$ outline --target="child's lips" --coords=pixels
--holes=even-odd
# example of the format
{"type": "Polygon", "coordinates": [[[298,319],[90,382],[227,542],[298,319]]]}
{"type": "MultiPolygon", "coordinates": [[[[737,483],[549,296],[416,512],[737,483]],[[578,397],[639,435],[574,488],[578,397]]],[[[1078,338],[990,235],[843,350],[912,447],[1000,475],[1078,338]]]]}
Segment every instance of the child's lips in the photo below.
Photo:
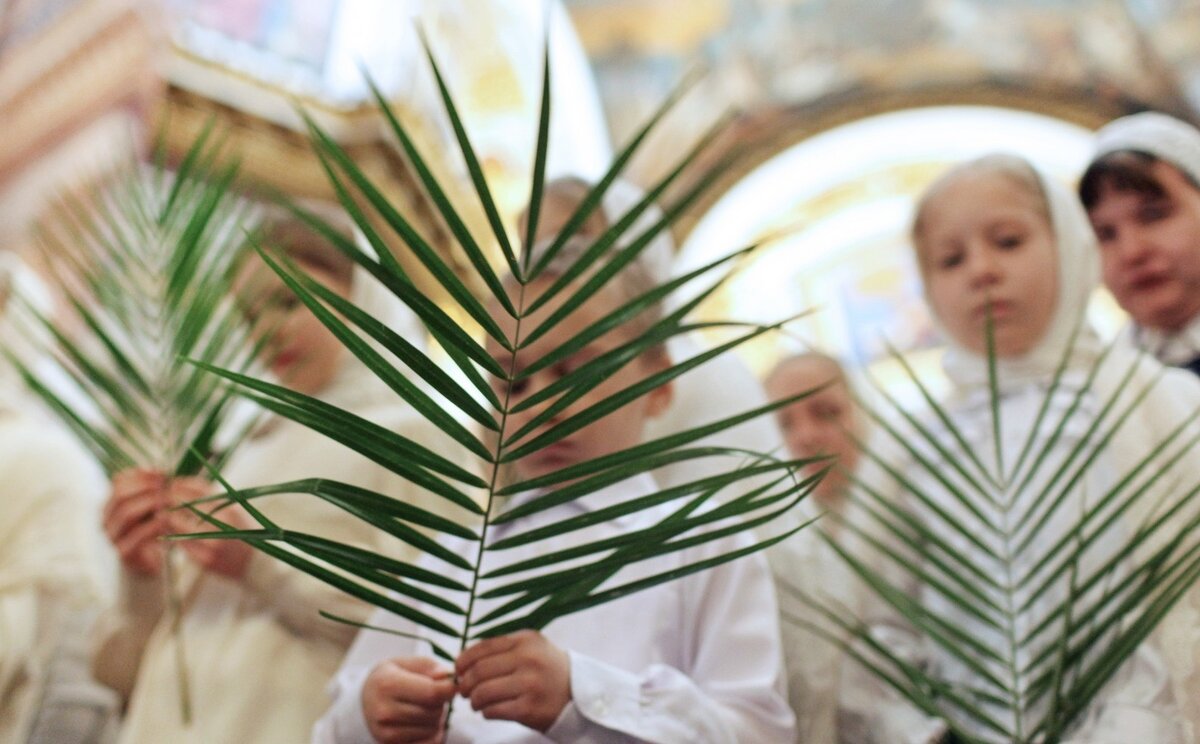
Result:
{"type": "Polygon", "coordinates": [[[283,350],[274,356],[270,365],[276,369],[284,369],[293,365],[301,356],[299,352],[294,350],[283,350]]]}
{"type": "Polygon", "coordinates": [[[574,461],[574,447],[566,440],[560,440],[543,447],[530,455],[542,464],[561,465],[574,461]]]}
{"type": "Polygon", "coordinates": [[[994,319],[1002,319],[1011,315],[1015,309],[1015,303],[1005,300],[992,300],[981,304],[974,309],[972,313],[973,317],[979,320],[986,320],[989,315],[994,319]]]}

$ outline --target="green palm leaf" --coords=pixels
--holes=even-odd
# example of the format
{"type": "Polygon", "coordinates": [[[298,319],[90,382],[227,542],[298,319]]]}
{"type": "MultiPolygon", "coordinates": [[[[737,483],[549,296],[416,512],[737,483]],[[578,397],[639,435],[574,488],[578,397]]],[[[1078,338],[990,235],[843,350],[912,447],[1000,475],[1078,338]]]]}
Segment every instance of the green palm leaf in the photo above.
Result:
{"type": "Polygon", "coordinates": [[[202,371],[181,361],[193,357],[228,368],[244,369],[254,357],[255,344],[229,293],[230,269],[244,242],[250,219],[247,208],[229,193],[237,168],[217,165],[210,129],[206,129],[172,176],[162,172],[147,173],[138,164],[127,167],[113,185],[65,201],[61,220],[42,229],[40,245],[80,326],[31,311],[30,337],[44,340],[39,350],[54,360],[86,401],[91,414],[73,414],[71,400],[49,385],[36,384],[37,372],[18,363],[21,373],[41,398],[62,415],[110,473],[136,464],[170,473],[197,472],[199,468],[189,456],[194,447],[209,454],[227,398],[202,371]]]}
{"type": "Polygon", "coordinates": [[[1115,437],[1127,426],[1162,377],[1133,385],[1141,358],[1120,367],[1110,345],[1095,356],[1091,366],[1067,379],[1068,361],[1075,352],[1076,330],[1025,432],[1015,458],[1003,451],[1001,411],[1006,389],[992,350],[989,354],[988,431],[963,432],[950,412],[935,402],[910,365],[892,351],[929,406],[922,415],[905,410],[889,392],[881,390],[887,410],[870,412],[897,458],[870,446],[865,453],[899,489],[901,497],[862,479],[854,482],[857,508],[843,525],[856,541],[854,550],[822,535],[886,611],[860,619],[823,598],[804,595],[819,619],[797,619],[846,649],[862,667],[921,711],[945,721],[959,740],[973,742],[1056,741],[1071,729],[1200,574],[1200,516],[1194,503],[1200,484],[1178,478],[1200,442],[1196,410],[1147,446],[1146,454],[1096,488],[1090,479],[1095,468],[1106,467],[1115,437]],[[884,646],[873,637],[873,625],[883,619],[910,627],[928,658],[922,663],[884,646]],[[1103,398],[1095,387],[1101,365],[1107,365],[1116,387],[1103,398]],[[975,454],[994,447],[995,465],[989,472],[975,454]]]}
{"type": "MultiPolygon", "coordinates": [[[[518,256],[511,245],[465,128],[436,60],[430,55],[441,96],[492,234],[472,235],[404,124],[374,87],[386,121],[432,203],[476,271],[485,296],[477,299],[467,282],[329,135],[308,119],[312,143],[348,216],[360,227],[375,256],[335,232],[316,215],[292,208],[420,318],[461,375],[449,375],[425,352],[343,298],[305,277],[295,265],[264,252],[268,264],[344,345],[403,401],[479,463],[481,476],[402,437],[316,399],[203,361],[196,364],[262,407],[317,430],[441,498],[448,518],[373,492],[319,479],[238,491],[228,486],[221,498],[245,507],[261,529],[236,530],[209,516],[228,539],[240,539],[431,632],[445,634],[461,643],[518,628],[540,628],[554,619],[729,561],[781,541],[797,528],[770,530],[770,525],[804,498],[823,474],[800,480],[793,473],[809,462],[692,444],[804,396],[777,402],[521,483],[504,482],[500,466],[577,430],[719,355],[777,329],[781,324],[685,324],[684,316],[720,285],[731,266],[757,248],[750,246],[619,304],[595,324],[559,342],[519,373],[510,373],[517,350],[554,331],[568,314],[594,296],[702,195],[732,162],[728,157],[702,170],[697,165],[716,130],[683,157],[639,205],[572,261],[538,298],[525,291],[535,278],[546,274],[549,258],[573,236],[667,109],[665,105],[624,150],[544,254],[518,256]],[[567,374],[540,401],[561,421],[544,434],[515,428],[509,416],[521,408],[508,402],[513,383],[576,352],[628,322],[691,280],[709,288],[613,351],[567,374]],[[299,535],[269,521],[252,507],[260,496],[284,493],[318,498],[416,548],[424,555],[410,563],[383,556],[375,557],[316,535],[299,535]],[[574,519],[565,518],[522,531],[514,520],[584,496],[663,464],[716,455],[743,459],[740,467],[574,519]],[[735,339],[630,385],[583,411],[571,411],[570,404],[653,347],[678,334],[718,325],[739,331],[735,339]],[[483,559],[518,545],[538,545],[621,515],[646,515],[653,508],[665,514],[618,540],[583,540],[569,549],[545,550],[538,560],[487,573],[483,559]],[[438,306],[405,274],[400,258],[416,260],[458,313],[438,306]],[[628,233],[635,220],[673,185],[691,183],[663,208],[664,217],[635,236],[628,233]],[[626,577],[621,570],[660,556],[686,554],[671,570],[626,577]],[[497,360],[452,318],[469,316],[508,356],[497,360]],[[436,584],[428,566],[435,565],[441,587],[465,588],[465,594],[429,603],[424,586],[436,584]],[[695,556],[693,549],[755,530],[764,534],[727,549],[695,556]],[[487,261],[485,246],[496,243],[511,283],[487,261]],[[544,487],[550,491],[516,506],[505,503],[510,495],[544,487]],[[511,334],[492,316],[491,305],[517,321],[519,331],[511,334]],[[457,629],[423,611],[416,604],[434,606],[457,619],[457,629]],[[510,522],[516,532],[508,539],[488,541],[489,529],[510,522]],[[484,613],[475,601],[495,598],[505,602],[484,613]],[[530,319],[553,296],[559,306],[530,319]],[[514,571],[537,571],[535,580],[514,578],[514,571]],[[388,245],[398,245],[410,255],[392,256],[388,245]],[[479,434],[461,421],[483,428],[479,434]]],[[[532,190],[531,225],[535,223],[544,185],[550,104],[549,67],[545,67],[532,190]]]]}
{"type": "MultiPolygon", "coordinates": [[[[159,161],[155,169],[131,162],[110,183],[62,200],[56,220],[45,224],[37,235],[45,264],[51,268],[73,316],[65,320],[28,309],[26,336],[40,341],[37,352],[56,366],[67,387],[44,383],[42,371],[8,354],[29,388],[49,406],[94,454],[109,475],[135,465],[178,476],[199,473],[207,460],[229,454],[215,451],[231,398],[215,378],[183,360],[189,358],[235,370],[245,370],[256,356],[257,344],[230,295],[231,273],[252,222],[249,207],[231,194],[238,166],[220,163],[214,129],[207,126],[172,174],[159,161]]],[[[183,719],[191,719],[182,637],[175,635],[183,719]]],[[[167,601],[177,633],[179,602],[167,557],[167,601]]]]}

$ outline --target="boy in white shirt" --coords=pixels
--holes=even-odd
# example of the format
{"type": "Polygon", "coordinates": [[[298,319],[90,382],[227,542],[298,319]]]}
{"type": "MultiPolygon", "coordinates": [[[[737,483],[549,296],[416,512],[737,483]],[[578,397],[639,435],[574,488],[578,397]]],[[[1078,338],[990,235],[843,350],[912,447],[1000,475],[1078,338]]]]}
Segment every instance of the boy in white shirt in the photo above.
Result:
{"type": "MultiPolygon", "coordinates": [[[[786,703],[775,598],[764,560],[755,554],[553,620],[540,631],[524,630],[471,643],[456,657],[453,669],[429,657],[428,645],[414,638],[363,630],[353,645],[331,687],[335,703],[314,728],[314,743],[481,741],[494,742],[790,742],[794,719],[786,703]],[[446,726],[447,704],[454,704],[446,726]]],[[[574,516],[595,519],[589,527],[552,538],[485,553],[483,573],[576,545],[625,535],[653,526],[680,506],[672,501],[645,511],[613,516],[605,511],[659,490],[644,473],[488,529],[487,544],[574,516]]],[[[665,384],[570,435],[514,462],[515,477],[526,482],[639,444],[645,421],[665,409],[672,395],[665,384]]],[[[493,342],[488,349],[503,366],[518,372],[644,291],[635,265],[621,274],[542,337],[512,356],[493,342]]],[[[540,369],[512,384],[497,379],[497,392],[510,408],[587,362],[634,340],[654,322],[649,310],[597,338],[566,359],[540,369]]],[[[723,538],[637,563],[618,572],[602,588],[615,587],[751,546],[748,536],[723,538]]],[[[562,415],[569,416],[670,366],[664,347],[648,349],[572,403],[562,415]]],[[[421,636],[448,650],[458,639],[421,630],[395,616],[379,610],[369,624],[421,636]]],[[[540,296],[562,273],[553,267],[523,288],[525,298],[540,296]]],[[[517,431],[546,407],[545,402],[507,416],[508,431],[517,431]]],[[[525,329],[536,328],[562,301],[558,298],[521,322],[525,329]]],[[[534,489],[512,496],[502,510],[510,510],[548,492],[534,489]]],[[[507,598],[477,600],[471,618],[476,621],[507,598]]],[[[424,604],[419,609],[453,626],[456,618],[424,604]]],[[[497,311],[494,316],[508,334],[515,333],[516,320],[497,311]]],[[[516,444],[531,440],[561,420],[552,417],[516,444]]],[[[547,573],[536,569],[506,576],[504,580],[547,573]]],[[[463,541],[455,549],[477,551],[477,545],[463,541]]]]}

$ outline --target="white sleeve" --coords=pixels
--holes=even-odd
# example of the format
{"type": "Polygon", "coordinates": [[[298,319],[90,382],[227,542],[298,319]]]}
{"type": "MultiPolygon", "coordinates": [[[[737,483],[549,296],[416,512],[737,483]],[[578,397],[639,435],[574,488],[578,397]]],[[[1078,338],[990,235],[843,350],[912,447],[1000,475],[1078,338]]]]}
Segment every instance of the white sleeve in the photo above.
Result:
{"type": "MultiPolygon", "coordinates": [[[[418,651],[417,643],[410,639],[382,632],[364,629],[359,632],[344,658],[340,669],[326,687],[331,699],[331,705],[313,727],[311,744],[375,744],[368,729],[362,707],[363,686],[371,670],[378,664],[392,658],[417,655],[418,651]]],[[[401,629],[411,632],[413,628],[402,619],[382,609],[376,609],[367,622],[371,626],[401,629]]]]}
{"type": "Polygon", "coordinates": [[[1185,727],[1184,719],[1173,697],[1167,668],[1162,655],[1149,643],[1143,642],[1091,705],[1077,731],[1070,733],[1073,739],[1100,744],[1111,742],[1166,742],[1183,741],[1177,729],[1185,727]]]}
{"type": "Polygon", "coordinates": [[[572,699],[546,734],[550,740],[564,744],[612,744],[679,741],[738,742],[737,736],[722,715],[706,715],[715,705],[684,673],[665,665],[654,665],[636,675],[575,652],[569,652],[571,659],[571,685],[572,699]]]}
{"type": "Polygon", "coordinates": [[[364,666],[345,667],[345,665],[330,682],[327,689],[333,701],[330,707],[314,726],[312,733],[312,744],[373,744],[374,741],[369,732],[361,704],[362,689],[371,668],[364,666]]]}
{"type": "MultiPolygon", "coordinates": [[[[843,694],[841,702],[846,715],[862,724],[876,744],[932,744],[942,739],[949,729],[941,719],[926,714],[853,659],[846,661],[844,689],[852,690],[852,694],[843,694]]],[[[929,654],[917,635],[911,628],[892,625],[878,621],[871,623],[871,633],[875,641],[887,647],[897,656],[919,666],[927,664],[929,654]]]]}
{"type": "MultiPolygon", "coordinates": [[[[775,597],[764,557],[755,554],[680,580],[681,643],[690,662],[686,671],[655,663],[636,673],[619,670],[599,660],[571,653],[572,701],[546,736],[558,742],[660,742],[701,741],[713,744],[790,741],[794,736],[794,718],[787,703],[775,597]]],[[[698,547],[688,562],[730,550],[731,542],[721,541],[698,547]]]]}
{"type": "Polygon", "coordinates": [[[99,608],[104,597],[100,555],[93,552],[97,546],[94,486],[99,486],[92,464],[55,435],[15,425],[3,433],[0,478],[4,491],[0,511],[0,538],[4,543],[0,552],[0,698],[26,677],[41,675],[47,639],[63,613],[99,608]]]}

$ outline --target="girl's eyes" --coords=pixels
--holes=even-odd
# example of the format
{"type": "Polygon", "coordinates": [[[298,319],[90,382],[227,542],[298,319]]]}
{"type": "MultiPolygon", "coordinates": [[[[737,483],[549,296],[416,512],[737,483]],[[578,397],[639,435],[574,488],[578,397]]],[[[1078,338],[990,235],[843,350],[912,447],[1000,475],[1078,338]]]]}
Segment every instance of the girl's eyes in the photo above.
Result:
{"type": "Polygon", "coordinates": [[[1025,241],[1025,237],[1023,234],[1015,233],[1002,233],[995,238],[995,244],[1002,249],[1009,250],[1020,247],[1025,241]]]}
{"type": "Polygon", "coordinates": [[[502,399],[505,397],[518,397],[524,394],[529,388],[529,380],[524,378],[514,380],[510,383],[503,379],[492,377],[492,390],[502,399]]]}
{"type": "Polygon", "coordinates": [[[288,292],[270,296],[266,300],[244,310],[245,317],[251,322],[256,322],[264,317],[277,317],[288,314],[301,305],[300,299],[294,293],[288,292]]]}
{"type": "Polygon", "coordinates": [[[965,253],[962,251],[953,251],[941,255],[938,259],[937,266],[942,269],[952,269],[962,264],[965,258],[965,253]]]}

